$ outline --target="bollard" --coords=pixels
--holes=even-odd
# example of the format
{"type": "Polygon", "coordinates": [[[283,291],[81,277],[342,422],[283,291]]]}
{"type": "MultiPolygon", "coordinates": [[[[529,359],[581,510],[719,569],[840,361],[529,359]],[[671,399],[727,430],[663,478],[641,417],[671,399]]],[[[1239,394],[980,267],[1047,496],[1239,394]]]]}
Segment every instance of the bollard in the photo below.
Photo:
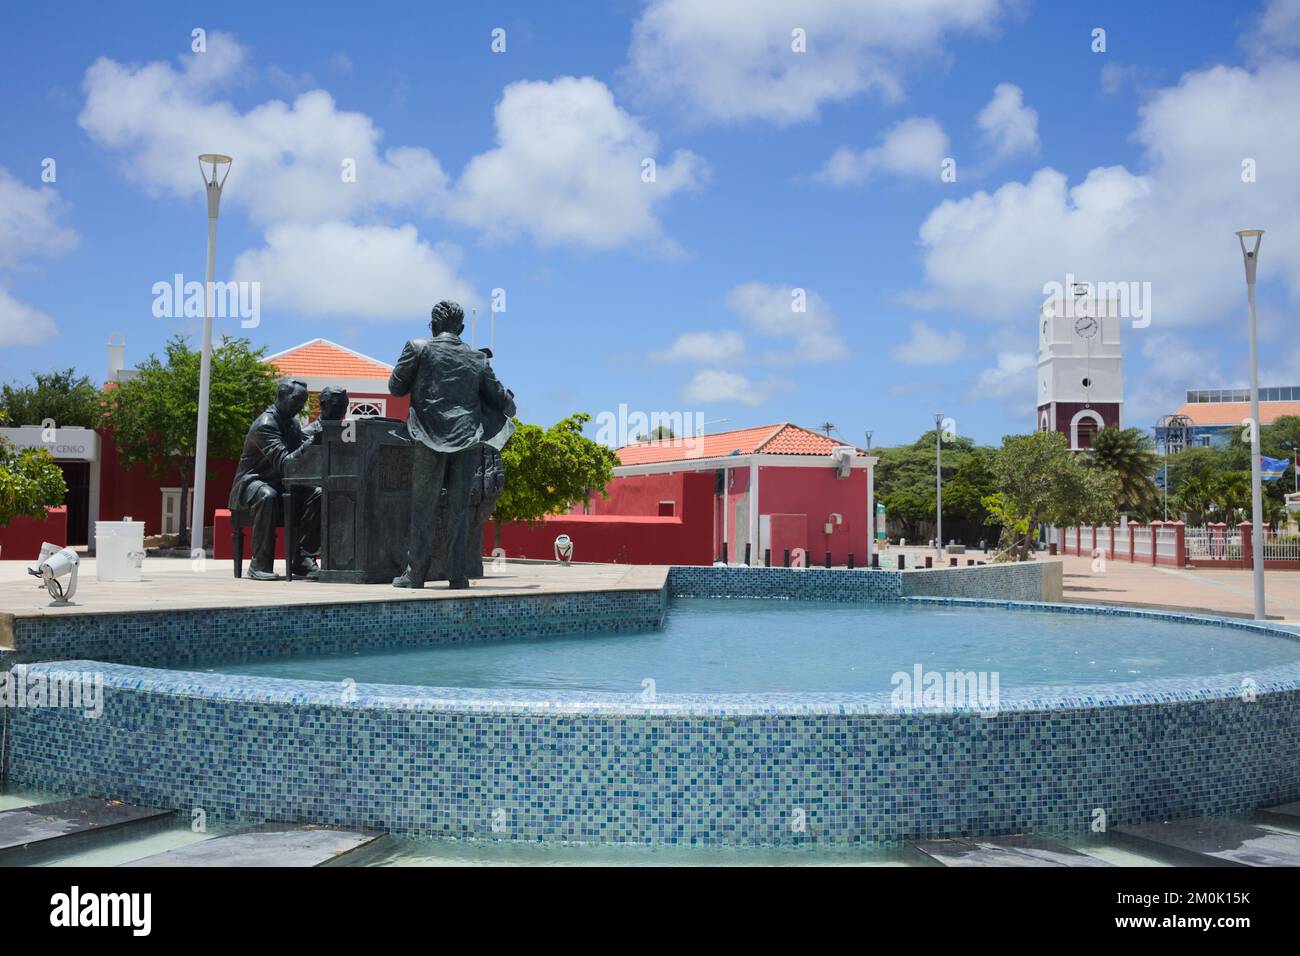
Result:
{"type": "Polygon", "coordinates": [[[933,566],[933,556],[928,554],[925,558],[925,567],[930,570],[933,566]]]}
{"type": "Polygon", "coordinates": [[[899,571],[905,570],[905,555],[900,554],[897,562],[899,571]]]}
{"type": "Polygon", "coordinates": [[[728,564],[728,542],[724,541],[722,545],[722,552],[721,561],[724,565],[728,564]]]}
{"type": "Polygon", "coordinates": [[[745,545],[744,558],[744,566],[751,566],[751,544],[747,542],[745,545]]]}
{"type": "Polygon", "coordinates": [[[949,563],[950,567],[958,567],[958,558],[954,557],[950,557],[949,563]]]}
{"type": "Polygon", "coordinates": [[[854,554],[851,552],[849,552],[847,558],[847,568],[851,570],[854,569],[854,554]]]}
{"type": "Polygon", "coordinates": [[[967,559],[967,565],[968,567],[976,565],[975,564],[975,559],[967,559]]]}
{"type": "Polygon", "coordinates": [[[771,550],[771,548],[764,549],[764,567],[771,567],[771,550]]]}
{"type": "Polygon", "coordinates": [[[829,570],[832,566],[832,560],[831,551],[825,552],[824,567],[829,570]]]}
{"type": "Polygon", "coordinates": [[[790,566],[790,549],[784,549],[784,567],[789,568],[790,566]]]}
{"type": "Polygon", "coordinates": [[[871,569],[880,569],[879,552],[873,552],[871,556],[871,569]]]}

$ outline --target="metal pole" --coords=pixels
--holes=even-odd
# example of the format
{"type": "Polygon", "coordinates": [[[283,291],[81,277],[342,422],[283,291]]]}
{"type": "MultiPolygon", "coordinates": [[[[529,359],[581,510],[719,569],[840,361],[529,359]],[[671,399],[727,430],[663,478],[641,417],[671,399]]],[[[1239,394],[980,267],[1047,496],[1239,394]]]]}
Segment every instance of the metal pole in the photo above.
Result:
{"type": "Polygon", "coordinates": [[[217,222],[221,194],[231,161],[229,157],[216,154],[204,154],[200,159],[200,169],[205,161],[212,164],[211,178],[204,176],[208,210],[208,229],[203,334],[202,340],[193,490],[193,504],[190,527],[190,546],[192,554],[196,548],[195,537],[197,533],[197,549],[202,550],[203,540],[211,370],[213,292],[217,222]],[[217,175],[218,167],[225,165],[225,175],[218,179],[217,175]]]}
{"type": "Polygon", "coordinates": [[[1252,549],[1254,612],[1254,620],[1265,620],[1264,551],[1264,540],[1260,438],[1256,321],[1256,278],[1257,254],[1262,237],[1262,230],[1246,230],[1237,233],[1243,253],[1248,289],[1250,354],[1252,517],[1252,549]],[[1245,243],[1247,235],[1255,238],[1254,248],[1248,250],[1245,243]]]}
{"type": "Polygon", "coordinates": [[[936,537],[935,541],[936,559],[941,560],[942,556],[942,479],[941,475],[942,413],[936,413],[935,417],[936,429],[936,537]]]}

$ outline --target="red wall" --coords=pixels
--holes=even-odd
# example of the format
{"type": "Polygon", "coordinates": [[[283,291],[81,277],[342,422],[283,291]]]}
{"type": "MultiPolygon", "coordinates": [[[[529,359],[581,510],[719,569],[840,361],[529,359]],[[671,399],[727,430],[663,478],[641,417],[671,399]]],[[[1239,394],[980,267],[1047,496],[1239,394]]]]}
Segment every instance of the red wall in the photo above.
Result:
{"type": "MultiPolygon", "coordinates": [[[[867,561],[866,469],[854,469],[848,478],[837,479],[833,468],[766,467],[760,469],[759,484],[760,514],[806,514],[806,541],[802,546],[808,550],[809,564],[822,565],[826,551],[830,549],[834,565],[846,564],[849,551],[854,553],[856,565],[863,566],[867,561]],[[824,532],[824,525],[834,511],[843,515],[843,521],[829,537],[824,532]]],[[[778,551],[773,546],[773,564],[777,563],[778,551]]]]}
{"type": "MultiPolygon", "coordinates": [[[[659,516],[659,501],[673,501],[676,507],[675,516],[681,517],[684,510],[684,481],[686,473],[667,475],[655,475],[632,478],[615,478],[606,488],[610,498],[595,496],[589,502],[590,514],[595,515],[624,516],[659,516]]],[[[582,514],[580,505],[574,508],[572,513],[582,514]]],[[[712,480],[711,472],[707,477],[712,480]]]]}
{"type": "MultiPolygon", "coordinates": [[[[595,499],[592,508],[624,507],[638,511],[550,516],[538,525],[515,523],[503,526],[501,544],[508,557],[554,559],[554,538],[567,533],[574,541],[574,559],[581,562],[704,565],[712,564],[712,472],[619,479],[610,483],[610,500],[595,499]],[[675,500],[678,510],[674,517],[657,517],[657,507],[659,500],[675,500]]],[[[484,554],[492,553],[494,531],[490,523],[484,535],[484,554]]]]}
{"type": "MultiPolygon", "coordinates": [[[[163,478],[153,478],[143,465],[125,466],[121,463],[110,431],[101,434],[101,467],[99,520],[121,520],[126,516],[145,523],[145,535],[161,534],[162,506],[161,488],[181,486],[180,475],[173,470],[163,478]]],[[[215,509],[226,507],[237,461],[226,459],[211,459],[209,463],[210,478],[205,487],[205,526],[212,526],[215,509]]],[[[95,531],[92,524],[90,531],[92,538],[95,531]]]]}
{"type": "Polygon", "coordinates": [[[14,560],[33,561],[39,556],[41,545],[44,541],[66,547],[67,539],[67,511],[65,506],[49,509],[45,520],[37,520],[25,517],[15,517],[8,526],[0,527],[0,560],[14,560]]]}

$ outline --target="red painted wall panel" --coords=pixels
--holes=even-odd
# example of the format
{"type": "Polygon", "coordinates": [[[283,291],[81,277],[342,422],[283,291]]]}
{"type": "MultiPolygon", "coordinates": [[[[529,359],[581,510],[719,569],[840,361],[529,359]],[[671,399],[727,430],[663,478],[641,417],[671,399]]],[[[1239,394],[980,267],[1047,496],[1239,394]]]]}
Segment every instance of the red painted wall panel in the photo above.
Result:
{"type": "Polygon", "coordinates": [[[67,537],[67,510],[64,505],[50,510],[43,521],[24,517],[17,517],[6,526],[0,528],[0,560],[13,560],[34,561],[39,556],[41,545],[44,541],[66,547],[67,537]]]}

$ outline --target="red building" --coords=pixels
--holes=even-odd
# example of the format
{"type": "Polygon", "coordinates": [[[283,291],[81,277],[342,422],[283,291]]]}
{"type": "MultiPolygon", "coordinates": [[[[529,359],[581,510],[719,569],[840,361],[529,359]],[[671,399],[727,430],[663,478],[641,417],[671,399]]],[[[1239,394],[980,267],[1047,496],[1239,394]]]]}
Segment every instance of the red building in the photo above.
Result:
{"type": "Polygon", "coordinates": [[[787,422],[696,437],[633,444],[617,449],[621,462],[604,498],[595,495],[568,515],[552,516],[539,525],[503,527],[501,543],[507,557],[550,558],[555,537],[567,533],[575,543],[575,561],[706,565],[725,558],[729,563],[745,563],[747,552],[751,564],[783,564],[787,549],[796,561],[800,549],[807,564],[823,564],[829,551],[833,565],[846,565],[851,554],[859,567],[868,563],[874,511],[872,472],[876,460],[864,451],[787,422]]]}

